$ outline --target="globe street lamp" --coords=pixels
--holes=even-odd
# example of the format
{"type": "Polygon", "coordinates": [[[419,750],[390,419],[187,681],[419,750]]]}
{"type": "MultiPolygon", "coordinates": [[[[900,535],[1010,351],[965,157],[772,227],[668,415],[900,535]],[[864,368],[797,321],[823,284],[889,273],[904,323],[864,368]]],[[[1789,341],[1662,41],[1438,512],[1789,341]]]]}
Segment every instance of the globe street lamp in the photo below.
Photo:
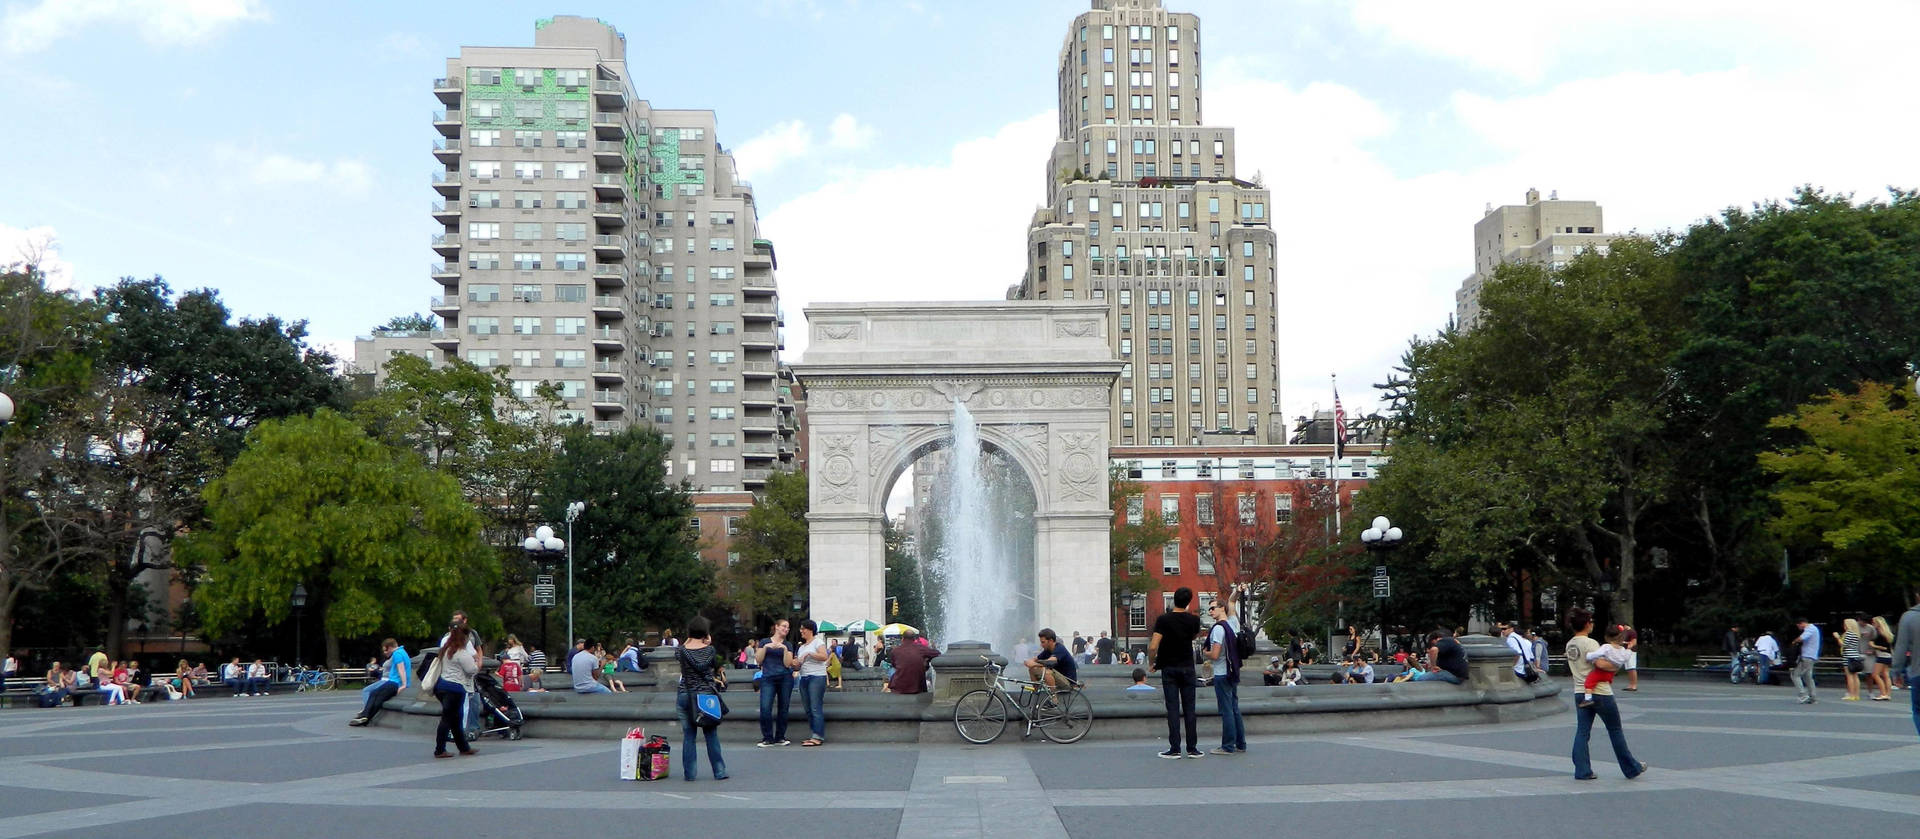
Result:
{"type": "Polygon", "coordinates": [[[12,418],[14,414],[14,404],[12,398],[3,392],[0,392],[0,426],[6,425],[12,418]]]}
{"type": "Polygon", "coordinates": [[[302,661],[302,627],[301,616],[309,594],[302,584],[297,583],[291,594],[291,604],[294,610],[296,627],[296,648],[295,652],[296,668],[300,666],[302,661]]]}
{"type": "Polygon", "coordinates": [[[1377,562],[1373,578],[1373,595],[1380,601],[1381,645],[1382,653],[1389,653],[1388,647],[1387,610],[1391,596],[1391,580],[1385,560],[1386,553],[1398,547],[1404,537],[1400,527],[1393,526],[1387,516],[1376,516],[1369,528],[1361,533],[1361,540],[1367,549],[1375,553],[1377,562]]]}
{"type": "MultiPolygon", "coordinates": [[[[570,548],[570,540],[561,540],[555,536],[551,527],[543,525],[523,541],[522,546],[529,559],[540,564],[544,572],[549,566],[551,558],[560,553],[563,548],[570,548]]],[[[540,608],[542,617],[541,646],[543,650],[550,650],[547,634],[548,612],[553,606],[550,577],[544,575],[537,579],[534,592],[535,605],[540,608]]],[[[572,631],[571,608],[569,614],[569,637],[572,631]]],[[[569,586],[571,589],[571,563],[569,559],[569,586]]]]}

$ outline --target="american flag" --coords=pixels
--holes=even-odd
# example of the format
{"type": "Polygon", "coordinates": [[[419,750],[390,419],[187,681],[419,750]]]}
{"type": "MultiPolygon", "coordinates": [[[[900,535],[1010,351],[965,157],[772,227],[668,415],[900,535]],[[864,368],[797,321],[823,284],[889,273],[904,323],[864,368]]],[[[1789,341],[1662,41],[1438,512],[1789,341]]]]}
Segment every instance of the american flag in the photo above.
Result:
{"type": "Polygon", "coordinates": [[[1346,441],[1346,416],[1338,395],[1337,384],[1333,387],[1334,403],[1334,456],[1336,460],[1343,457],[1344,445],[1346,441]]]}

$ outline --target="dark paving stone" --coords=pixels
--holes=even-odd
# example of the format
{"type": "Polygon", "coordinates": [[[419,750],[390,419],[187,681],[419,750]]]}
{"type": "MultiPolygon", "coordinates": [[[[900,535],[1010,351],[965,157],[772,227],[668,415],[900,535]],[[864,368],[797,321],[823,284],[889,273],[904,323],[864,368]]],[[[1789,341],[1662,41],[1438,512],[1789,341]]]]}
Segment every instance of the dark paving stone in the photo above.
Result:
{"type": "MultiPolygon", "coordinates": [[[[796,809],[773,812],[750,809],[701,810],[668,808],[636,809],[523,810],[489,807],[435,807],[424,804],[410,807],[365,806],[346,809],[335,806],[303,805],[242,806],[210,810],[189,817],[170,816],[115,825],[112,832],[147,839],[198,839],[223,833],[219,826],[244,826],[243,834],[298,839],[341,836],[510,837],[541,835],[684,837],[777,835],[781,839],[847,839],[851,837],[891,837],[897,833],[902,811],[895,809],[796,809]],[[556,834],[555,824],[577,825],[556,834]]],[[[96,829],[75,835],[97,836],[96,829]]]]}
{"type": "Polygon", "coordinates": [[[1911,796],[1920,796],[1920,770],[1913,771],[1870,775],[1848,778],[1824,780],[1811,782],[1818,785],[1839,788],[1883,792],[1911,796]]]}
{"type": "MultiPolygon", "coordinates": [[[[1804,737],[1759,736],[1645,731],[1636,732],[1632,722],[1625,723],[1626,736],[1636,758],[1661,768],[1696,769],[1810,759],[1864,751],[1873,747],[1860,741],[1821,739],[1816,732],[1804,737]]],[[[1521,731],[1489,731],[1470,734],[1418,738],[1432,742],[1520,752],[1566,758],[1570,759],[1573,725],[1564,728],[1521,731]]],[[[1590,742],[1590,754],[1597,773],[1618,772],[1605,730],[1596,722],[1590,742]]],[[[1889,741],[1888,747],[1901,744],[1889,741]]]]}
{"type": "Polygon", "coordinates": [[[687,784],[681,779],[682,763],[676,742],[670,778],[660,785],[618,780],[618,747],[609,741],[605,753],[509,767],[488,768],[482,762],[474,770],[427,780],[388,784],[391,788],[453,790],[606,791],[656,790],[669,792],[710,791],[740,794],[771,791],[824,790],[903,791],[909,789],[917,760],[913,752],[845,747],[761,749],[750,746],[722,749],[730,777],[724,784],[712,784],[704,751],[699,752],[698,784],[687,784]]]}
{"type": "Polygon", "coordinates": [[[1165,743],[1141,745],[1080,744],[1029,748],[1025,755],[1047,789],[1186,788],[1234,786],[1512,778],[1550,776],[1550,772],[1318,742],[1254,743],[1246,754],[1227,756],[1209,755],[1201,759],[1164,760],[1155,756],[1165,743]]]}
{"type": "MultiPolygon", "coordinates": [[[[1550,831],[1615,836],[1736,836],[1742,839],[1799,839],[1831,833],[1838,825],[1864,836],[1912,835],[1914,817],[1798,802],[1788,805],[1773,799],[1692,790],[1658,792],[1376,802],[1357,802],[1348,806],[1324,804],[1198,805],[1111,808],[1065,806],[1057,810],[1069,835],[1078,839],[1107,839],[1118,836],[1191,836],[1228,826],[1232,835],[1405,837],[1409,839],[1439,839],[1550,831]],[[1578,826],[1606,826],[1596,833],[1578,826]]],[[[1631,782],[1604,779],[1593,783],[1627,785],[1631,782]]]]}
{"type": "Polygon", "coordinates": [[[1752,714],[1677,713],[1661,710],[1650,710],[1627,721],[1629,732],[1636,723],[1687,726],[1707,726],[1748,729],[1788,733],[1801,733],[1816,737],[1822,732],[1869,734],[1885,734],[1892,738],[1903,737],[1912,739],[1914,732],[1910,713],[1867,713],[1811,717],[1798,717],[1792,712],[1752,714]]]}
{"type": "MultiPolygon", "coordinates": [[[[214,742],[259,741],[265,742],[301,738],[311,736],[289,726],[227,730],[169,731],[159,728],[149,731],[135,731],[96,732],[89,730],[76,730],[72,733],[56,732],[41,732],[42,736],[4,738],[5,745],[0,754],[10,757],[31,756],[55,756],[70,753],[165,747],[192,748],[214,742]]],[[[96,769],[101,768],[89,765],[83,768],[96,769]]]]}
{"type": "Polygon", "coordinates": [[[52,791],[6,786],[0,786],[0,813],[9,816],[20,816],[69,810],[80,810],[81,814],[76,814],[77,823],[85,824],[84,812],[103,806],[140,800],[136,797],[105,794],[52,791]]]}
{"type": "MultiPolygon", "coordinates": [[[[183,751],[165,760],[144,759],[115,763],[98,760],[50,761],[50,765],[101,772],[198,780],[268,783],[280,783],[430,761],[432,748],[429,739],[415,743],[380,740],[347,739],[339,741],[201,751],[183,751]]],[[[192,732],[202,735],[196,742],[206,742],[209,732],[192,732]]],[[[495,749],[503,746],[489,743],[495,749]]]]}

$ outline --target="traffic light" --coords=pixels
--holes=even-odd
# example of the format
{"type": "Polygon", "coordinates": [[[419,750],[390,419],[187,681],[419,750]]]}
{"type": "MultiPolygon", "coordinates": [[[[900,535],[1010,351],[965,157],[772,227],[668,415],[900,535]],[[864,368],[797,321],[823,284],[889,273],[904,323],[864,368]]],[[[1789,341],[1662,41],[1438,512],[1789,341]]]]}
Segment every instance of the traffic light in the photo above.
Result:
{"type": "Polygon", "coordinates": [[[891,605],[891,615],[894,617],[898,617],[899,613],[899,606],[897,598],[891,605]]]}

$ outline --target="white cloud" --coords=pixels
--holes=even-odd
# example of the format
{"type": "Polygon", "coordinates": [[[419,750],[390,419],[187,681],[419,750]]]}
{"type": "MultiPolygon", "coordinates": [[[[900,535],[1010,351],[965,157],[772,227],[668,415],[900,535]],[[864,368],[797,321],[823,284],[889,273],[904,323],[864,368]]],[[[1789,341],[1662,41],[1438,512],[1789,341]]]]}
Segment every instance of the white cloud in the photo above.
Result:
{"type": "Polygon", "coordinates": [[[74,288],[73,266],[60,257],[57,234],[50,225],[22,229],[0,223],[0,270],[28,264],[37,265],[46,278],[47,286],[54,289],[74,288]]]}
{"type": "Polygon", "coordinates": [[[203,41],[228,26],[245,21],[263,21],[269,16],[259,0],[42,0],[30,5],[9,5],[0,20],[0,46],[15,54],[37,51],[77,31],[103,24],[121,24],[136,31],[149,43],[165,45],[186,45],[203,41]]]}
{"type": "Polygon", "coordinates": [[[248,186],[311,187],[321,191],[348,196],[361,196],[369,192],[373,179],[371,167],[359,159],[309,160],[276,153],[261,154],[256,151],[222,145],[214,148],[214,157],[223,169],[239,172],[248,186]]]}
{"type": "Polygon", "coordinates": [[[813,149],[812,132],[803,121],[795,120],[776,124],[761,134],[740,144],[733,149],[736,165],[742,177],[750,180],[779,168],[787,163],[807,156],[813,149]]]}
{"type": "Polygon", "coordinates": [[[847,150],[860,150],[870,146],[875,136],[875,130],[871,125],[861,124],[852,114],[842,113],[835,117],[829,128],[829,144],[832,148],[847,150]]]}
{"type": "Polygon", "coordinates": [[[798,358],[808,339],[801,310],[815,301],[985,300],[1003,298],[1007,287],[1018,283],[1024,270],[1025,228],[1042,197],[1040,172],[1057,124],[1050,111],[1009,124],[993,134],[957,143],[947,159],[920,165],[848,170],[832,183],[775,206],[762,217],[762,230],[779,247],[781,297],[789,320],[787,357],[798,358]],[[865,221],[894,217],[912,211],[912,228],[879,232],[865,221]]]}

